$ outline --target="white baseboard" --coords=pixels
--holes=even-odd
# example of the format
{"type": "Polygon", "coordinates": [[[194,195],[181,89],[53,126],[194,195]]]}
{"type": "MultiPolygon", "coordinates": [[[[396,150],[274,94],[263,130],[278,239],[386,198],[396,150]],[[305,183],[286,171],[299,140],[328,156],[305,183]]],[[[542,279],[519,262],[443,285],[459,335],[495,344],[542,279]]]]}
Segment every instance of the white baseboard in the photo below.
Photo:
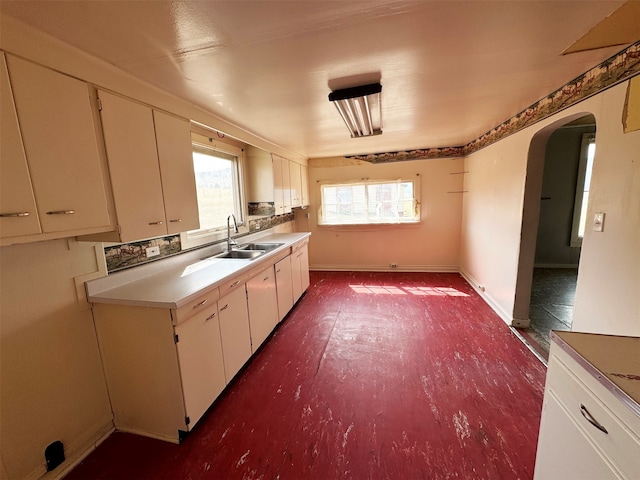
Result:
{"type": "MultiPolygon", "coordinates": [[[[82,436],[64,447],[66,459],[61,465],[51,472],[46,472],[46,466],[45,464],[30,473],[25,480],[60,480],[81,462],[115,431],[112,416],[110,415],[98,422],[91,428],[86,431],[82,436]]],[[[43,449],[43,459],[44,457],[44,447],[43,449]]]]}
{"type": "Polygon", "coordinates": [[[418,272],[441,273],[458,273],[460,268],[456,265],[399,265],[393,269],[390,265],[355,265],[333,264],[314,264],[309,267],[311,271],[350,271],[373,272],[418,272]]]}
{"type": "Polygon", "coordinates": [[[526,328],[529,324],[529,320],[524,320],[514,319],[512,315],[507,312],[487,293],[481,283],[474,278],[471,274],[463,269],[460,269],[460,274],[494,311],[507,325],[520,328],[526,328]]]}

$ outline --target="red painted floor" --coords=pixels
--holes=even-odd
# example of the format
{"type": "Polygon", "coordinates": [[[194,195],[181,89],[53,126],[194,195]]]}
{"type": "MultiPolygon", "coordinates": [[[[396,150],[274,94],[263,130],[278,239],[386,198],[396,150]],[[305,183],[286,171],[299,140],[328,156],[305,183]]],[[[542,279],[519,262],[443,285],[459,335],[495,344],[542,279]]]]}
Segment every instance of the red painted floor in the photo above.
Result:
{"type": "Polygon", "coordinates": [[[312,272],[310,289],[270,339],[181,445],[116,432],[67,476],[67,480],[86,479],[528,479],[532,478],[546,369],[458,274],[312,272]]]}

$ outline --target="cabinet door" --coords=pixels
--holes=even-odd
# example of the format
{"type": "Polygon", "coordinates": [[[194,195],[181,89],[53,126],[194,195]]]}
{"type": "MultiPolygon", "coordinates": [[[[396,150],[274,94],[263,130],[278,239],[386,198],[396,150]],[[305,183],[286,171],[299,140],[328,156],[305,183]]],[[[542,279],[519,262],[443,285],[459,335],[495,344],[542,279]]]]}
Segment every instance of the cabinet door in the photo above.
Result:
{"type": "Polygon", "coordinates": [[[282,158],[282,167],[283,201],[283,213],[291,213],[292,203],[292,198],[291,181],[289,163],[287,159],[282,158]]]}
{"type": "Polygon", "coordinates": [[[278,317],[281,321],[291,309],[294,303],[293,296],[292,271],[291,256],[288,256],[275,264],[275,268],[276,284],[278,304],[278,317]]]}
{"type": "Polygon", "coordinates": [[[217,304],[179,324],[174,328],[178,337],[177,347],[186,413],[190,421],[189,425],[191,429],[226,386],[217,305],[217,304]]]}
{"type": "Polygon", "coordinates": [[[554,396],[545,392],[545,396],[534,474],[534,480],[560,479],[567,480],[598,480],[617,479],[621,478],[612,469],[599,450],[595,448],[580,428],[569,416],[554,396]]]}
{"type": "Polygon", "coordinates": [[[289,161],[290,180],[291,188],[291,207],[297,207],[302,205],[302,189],[301,170],[301,165],[295,162],[289,161]]]}
{"type": "Polygon", "coordinates": [[[291,256],[294,302],[297,301],[310,285],[308,259],[308,246],[305,244],[294,250],[291,256]]]}
{"type": "Polygon", "coordinates": [[[102,104],[101,115],[116,212],[122,241],[137,240],[167,235],[166,222],[152,111],[149,107],[100,90],[99,95],[102,104]]]}
{"type": "Polygon", "coordinates": [[[172,234],[199,229],[199,218],[196,187],[192,151],[190,121],[153,110],[157,150],[161,175],[162,189],[168,233],[172,234]]]}
{"type": "Polygon", "coordinates": [[[247,298],[253,352],[255,352],[274,328],[278,321],[278,310],[275,278],[273,265],[258,274],[246,284],[247,298]]]}
{"type": "Polygon", "coordinates": [[[0,123],[0,234],[3,238],[41,233],[34,195],[15,110],[4,54],[0,53],[0,108],[1,112],[0,123]]]}
{"type": "Polygon", "coordinates": [[[219,318],[224,362],[225,376],[228,384],[251,356],[251,336],[249,326],[249,319],[247,305],[246,292],[244,288],[238,288],[218,301],[219,311],[219,318]]]}
{"type": "Polygon", "coordinates": [[[284,195],[285,193],[283,179],[283,159],[275,155],[272,155],[273,174],[274,190],[274,196],[275,214],[280,215],[284,213],[285,204],[284,195]]]}
{"type": "Polygon", "coordinates": [[[301,204],[304,206],[309,206],[309,195],[308,172],[308,167],[301,164],[301,196],[302,200],[301,204]]]}
{"type": "Polygon", "coordinates": [[[63,232],[110,225],[103,165],[98,147],[94,114],[88,84],[24,60],[8,55],[7,62],[14,98],[32,183],[36,198],[40,223],[43,232],[63,232]]]}

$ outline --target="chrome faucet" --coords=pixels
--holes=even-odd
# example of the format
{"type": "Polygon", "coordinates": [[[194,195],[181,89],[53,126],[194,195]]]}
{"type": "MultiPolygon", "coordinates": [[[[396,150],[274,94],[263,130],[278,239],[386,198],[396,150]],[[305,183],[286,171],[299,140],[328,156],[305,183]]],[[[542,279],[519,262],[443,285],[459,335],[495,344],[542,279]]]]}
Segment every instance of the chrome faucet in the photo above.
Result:
{"type": "Polygon", "coordinates": [[[236,219],[234,214],[230,214],[227,219],[227,250],[230,251],[232,250],[232,245],[237,245],[237,243],[232,237],[231,239],[230,226],[230,219],[233,218],[234,229],[234,233],[239,233],[239,232],[236,219]]]}

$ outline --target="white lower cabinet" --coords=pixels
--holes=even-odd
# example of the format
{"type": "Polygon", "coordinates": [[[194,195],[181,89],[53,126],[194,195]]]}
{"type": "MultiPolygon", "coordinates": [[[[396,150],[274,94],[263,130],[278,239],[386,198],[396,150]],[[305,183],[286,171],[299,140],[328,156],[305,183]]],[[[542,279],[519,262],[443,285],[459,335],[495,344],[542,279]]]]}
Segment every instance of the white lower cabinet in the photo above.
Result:
{"type": "Polygon", "coordinates": [[[272,265],[259,273],[246,283],[247,299],[248,305],[252,347],[254,353],[269,335],[278,322],[278,310],[274,266],[272,265]]]}
{"type": "Polygon", "coordinates": [[[202,290],[196,297],[177,308],[148,307],[107,303],[93,303],[93,312],[116,429],[178,443],[195,425],[228,384],[256,351],[294,304],[292,280],[295,276],[299,290],[308,286],[307,242],[301,242],[293,255],[285,250],[266,267],[259,266],[238,275],[230,275],[224,283],[202,290]]]}
{"type": "Polygon", "coordinates": [[[208,308],[186,320],[175,327],[178,355],[187,420],[189,426],[197,422],[226,386],[225,372],[221,336],[218,315],[218,306],[214,303],[208,308]]]}
{"type": "Polygon", "coordinates": [[[235,288],[237,289],[222,298],[218,301],[220,329],[226,381],[229,383],[250,357],[252,352],[251,347],[251,338],[249,326],[249,320],[245,288],[235,288]]]}
{"type": "Polygon", "coordinates": [[[95,322],[116,429],[178,443],[183,432],[188,431],[195,422],[188,422],[183,393],[183,386],[175,339],[175,334],[171,311],[166,309],[103,304],[95,304],[93,308],[95,322]]]}
{"type": "Polygon", "coordinates": [[[640,339],[631,337],[619,337],[568,332],[552,332],[552,338],[534,474],[534,480],[596,480],[619,479],[635,480],[640,478],[640,407],[637,402],[640,393],[633,379],[639,374],[640,364],[635,360],[640,350],[640,339]],[[621,387],[628,386],[635,390],[635,396],[630,396],[621,387]]]}
{"type": "Polygon", "coordinates": [[[293,299],[295,303],[308,288],[310,284],[309,277],[308,250],[308,239],[293,246],[291,255],[292,271],[293,299]]]}
{"type": "Polygon", "coordinates": [[[294,305],[292,277],[292,269],[291,256],[287,256],[275,264],[276,288],[277,292],[278,314],[279,321],[282,320],[294,305]]]}

